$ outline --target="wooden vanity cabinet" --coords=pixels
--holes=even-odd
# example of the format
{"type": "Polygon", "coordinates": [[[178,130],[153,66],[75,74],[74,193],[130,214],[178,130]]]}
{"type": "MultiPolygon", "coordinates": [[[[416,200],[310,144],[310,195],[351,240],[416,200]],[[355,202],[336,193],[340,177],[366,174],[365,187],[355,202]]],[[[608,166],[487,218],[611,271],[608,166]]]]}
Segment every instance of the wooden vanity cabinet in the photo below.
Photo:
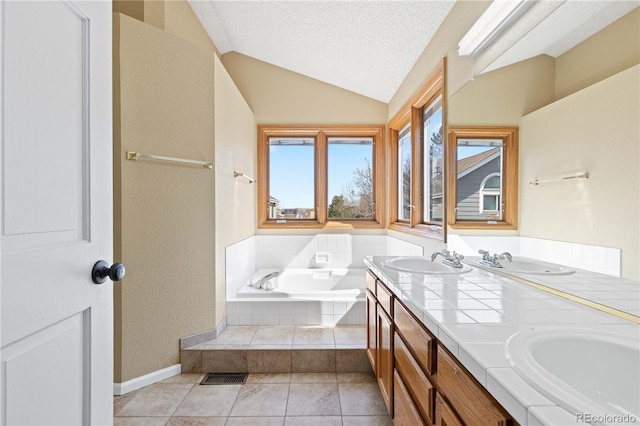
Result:
{"type": "Polygon", "coordinates": [[[383,398],[395,425],[456,426],[512,426],[517,424],[470,373],[439,343],[437,339],[394,295],[384,284],[368,271],[367,280],[367,354],[376,375],[383,398]]]}
{"type": "Polygon", "coordinates": [[[367,271],[365,276],[366,280],[366,306],[367,328],[367,347],[366,352],[374,373],[377,375],[377,301],[376,296],[377,278],[369,271],[367,271]]]}
{"type": "Polygon", "coordinates": [[[367,348],[366,352],[375,375],[389,414],[393,417],[393,379],[394,366],[393,343],[393,293],[368,270],[366,276],[366,304],[367,326],[367,348]]]}
{"type": "Polygon", "coordinates": [[[439,392],[444,395],[460,418],[465,424],[472,425],[503,426],[513,426],[513,421],[506,411],[494,401],[488,393],[444,347],[438,345],[437,354],[437,364],[438,368],[437,381],[439,392]]]}
{"type": "Polygon", "coordinates": [[[378,299],[377,310],[377,360],[376,364],[377,372],[377,379],[384,401],[391,416],[393,417],[393,375],[394,365],[393,342],[393,324],[392,320],[393,314],[393,299],[392,294],[382,283],[378,282],[376,294],[378,299]]]}
{"type": "MultiPolygon", "coordinates": [[[[394,341],[394,353],[396,374],[398,374],[402,380],[407,392],[410,396],[409,399],[414,407],[420,414],[424,424],[431,426],[433,423],[435,415],[435,407],[434,403],[435,393],[435,389],[432,383],[413,357],[404,341],[396,331],[394,341]]],[[[396,401],[396,390],[394,387],[394,401],[396,401]]],[[[397,409],[395,413],[397,416],[397,409]]]]}
{"type": "Polygon", "coordinates": [[[455,413],[454,411],[438,392],[436,395],[435,406],[436,410],[435,421],[435,426],[465,426],[455,413]]]}
{"type": "Polygon", "coordinates": [[[367,346],[366,353],[374,373],[377,377],[377,303],[374,292],[373,294],[368,288],[366,293],[366,306],[367,328],[367,346]]]}
{"type": "Polygon", "coordinates": [[[425,423],[417,409],[405,385],[403,380],[400,376],[397,371],[394,371],[394,416],[393,418],[395,426],[431,426],[431,423],[425,423]]]}
{"type": "Polygon", "coordinates": [[[396,299],[394,309],[394,322],[395,328],[407,344],[409,350],[415,360],[425,372],[431,375],[435,373],[435,350],[436,338],[429,332],[425,328],[422,324],[418,322],[410,312],[396,299]]]}

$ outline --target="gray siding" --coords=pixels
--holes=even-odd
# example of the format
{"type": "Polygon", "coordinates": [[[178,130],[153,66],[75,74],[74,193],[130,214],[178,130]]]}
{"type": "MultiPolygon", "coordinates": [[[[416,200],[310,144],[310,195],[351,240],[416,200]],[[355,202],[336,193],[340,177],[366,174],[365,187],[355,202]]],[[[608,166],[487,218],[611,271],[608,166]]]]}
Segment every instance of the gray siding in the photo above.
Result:
{"type": "Polygon", "coordinates": [[[457,219],[466,220],[478,220],[487,219],[485,215],[479,215],[479,194],[480,186],[485,177],[491,174],[500,172],[500,156],[463,177],[458,179],[457,190],[457,219]]]}

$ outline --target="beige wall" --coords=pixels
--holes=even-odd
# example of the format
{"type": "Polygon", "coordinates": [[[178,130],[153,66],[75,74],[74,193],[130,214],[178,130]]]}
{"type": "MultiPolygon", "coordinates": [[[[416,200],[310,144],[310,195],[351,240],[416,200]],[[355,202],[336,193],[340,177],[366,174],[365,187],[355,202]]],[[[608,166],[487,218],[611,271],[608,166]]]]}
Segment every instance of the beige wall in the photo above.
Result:
{"type": "Polygon", "coordinates": [[[113,13],[121,13],[161,29],[165,28],[165,0],[114,0],[112,4],[113,13]]]}
{"type": "Polygon", "coordinates": [[[523,116],[544,106],[554,101],[554,95],[555,59],[546,55],[542,55],[537,57],[524,61],[478,76],[449,98],[448,111],[448,125],[519,125],[523,116]]]}
{"type": "Polygon", "coordinates": [[[640,7],[636,9],[626,15],[596,34],[563,54],[556,59],[556,99],[559,99],[635,65],[640,63],[640,7]]]}
{"type": "Polygon", "coordinates": [[[640,66],[635,66],[566,97],[523,118],[521,128],[520,163],[521,235],[525,236],[619,248],[622,252],[622,276],[631,279],[640,279],[638,260],[640,256],[640,230],[638,216],[640,209],[640,180],[638,172],[640,165],[640,146],[638,139],[640,132],[640,66]],[[589,171],[589,180],[571,181],[534,186],[527,183],[538,177],[558,175],[578,169],[589,171]]]}
{"type": "Polygon", "coordinates": [[[213,328],[215,324],[214,225],[214,172],[204,168],[145,161],[125,161],[125,151],[137,151],[154,154],[214,161],[214,54],[182,39],[124,15],[116,14],[114,18],[114,115],[115,209],[114,258],[127,266],[127,277],[120,283],[115,283],[115,382],[123,382],[179,362],[178,340],[182,337],[213,328]]]}
{"type": "Polygon", "coordinates": [[[230,245],[254,234],[256,219],[256,184],[251,184],[243,178],[235,178],[233,174],[234,170],[241,171],[252,177],[256,177],[256,128],[252,112],[218,58],[216,56],[214,69],[215,81],[215,173],[216,177],[215,190],[216,216],[215,222],[216,234],[215,246],[216,250],[216,324],[220,323],[226,315],[225,303],[226,297],[225,288],[225,248],[230,245]]]}
{"type": "Polygon", "coordinates": [[[218,55],[218,50],[197,18],[190,5],[186,0],[170,0],[164,2],[165,6],[165,29],[166,31],[193,43],[206,49],[212,50],[218,55]]]}
{"type": "Polygon", "coordinates": [[[206,31],[196,16],[187,0],[113,0],[113,13],[121,13],[164,30],[177,36],[218,54],[218,50],[208,35],[206,31]]]}
{"type": "Polygon", "coordinates": [[[436,33],[400,86],[390,101],[388,107],[388,120],[392,118],[420,87],[442,59],[447,58],[447,93],[449,97],[467,83],[474,74],[475,62],[469,57],[462,57],[457,55],[457,46],[459,41],[486,9],[491,1],[457,1],[436,33]]]}
{"type": "Polygon", "coordinates": [[[222,62],[254,113],[257,124],[384,124],[387,120],[387,108],[386,104],[302,75],[255,59],[235,52],[222,55],[222,62]]]}

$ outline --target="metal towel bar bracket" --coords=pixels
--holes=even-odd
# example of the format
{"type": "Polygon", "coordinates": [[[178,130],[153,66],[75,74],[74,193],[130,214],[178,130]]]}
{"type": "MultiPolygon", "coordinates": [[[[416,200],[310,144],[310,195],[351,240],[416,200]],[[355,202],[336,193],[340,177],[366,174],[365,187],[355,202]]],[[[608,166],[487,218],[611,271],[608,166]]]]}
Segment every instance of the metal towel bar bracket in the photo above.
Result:
{"type": "Polygon", "coordinates": [[[257,181],[253,178],[248,176],[242,172],[234,170],[234,177],[241,177],[246,179],[249,183],[253,183],[257,181]]]}

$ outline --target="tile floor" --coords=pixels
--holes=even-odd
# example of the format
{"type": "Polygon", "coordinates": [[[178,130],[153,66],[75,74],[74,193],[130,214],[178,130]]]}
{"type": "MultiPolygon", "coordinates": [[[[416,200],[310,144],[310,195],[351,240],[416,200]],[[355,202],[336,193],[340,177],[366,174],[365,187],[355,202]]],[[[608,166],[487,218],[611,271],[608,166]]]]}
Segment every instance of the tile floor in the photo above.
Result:
{"type": "Polygon", "coordinates": [[[219,364],[233,367],[229,372],[250,372],[246,383],[241,385],[200,385],[203,374],[182,374],[127,394],[114,397],[114,425],[244,425],[248,426],[277,425],[365,426],[392,425],[374,376],[364,353],[366,346],[366,331],[365,327],[251,326],[228,326],[217,339],[194,346],[182,351],[182,370],[198,367],[200,371],[215,371],[219,364]]]}
{"type": "Polygon", "coordinates": [[[249,375],[245,385],[200,385],[203,374],[182,374],[127,394],[114,398],[114,425],[243,425],[249,426],[272,425],[290,426],[297,425],[347,426],[358,425],[374,426],[383,425],[392,425],[374,376],[370,373],[258,373],[249,375]]]}

